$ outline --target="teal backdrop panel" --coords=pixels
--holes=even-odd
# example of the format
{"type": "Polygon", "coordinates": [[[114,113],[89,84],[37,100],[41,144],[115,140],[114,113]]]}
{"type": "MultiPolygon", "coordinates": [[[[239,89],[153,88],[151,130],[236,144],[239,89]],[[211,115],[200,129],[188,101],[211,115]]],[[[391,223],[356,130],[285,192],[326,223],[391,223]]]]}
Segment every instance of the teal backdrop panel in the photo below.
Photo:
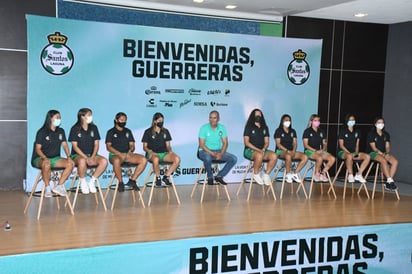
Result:
{"type": "MultiPolygon", "coordinates": [[[[270,149],[274,149],[273,133],[278,126],[282,114],[289,113],[299,137],[299,149],[302,149],[301,137],[309,116],[317,110],[322,40],[296,39],[198,31],[73,20],[27,15],[28,37],[28,72],[27,111],[28,115],[27,189],[30,190],[37,171],[29,165],[36,131],[42,126],[48,109],[58,109],[62,116],[62,126],[68,136],[71,126],[75,123],[78,110],[84,107],[92,108],[95,123],[99,129],[101,137],[99,154],[108,157],[104,141],[107,130],[112,127],[115,114],[120,111],[127,113],[128,117],[127,125],[133,132],[138,153],[143,153],[141,141],[143,131],[151,125],[152,114],[159,111],[165,115],[165,127],[170,130],[172,137],[172,148],[182,159],[181,164],[174,174],[176,184],[193,184],[201,163],[196,157],[198,131],[201,125],[208,122],[208,115],[211,110],[219,110],[222,122],[229,132],[229,151],[238,156],[238,162],[226,179],[230,182],[239,182],[244,173],[247,162],[243,157],[243,129],[250,111],[256,108],[262,109],[270,129],[271,139],[270,149]]],[[[100,179],[103,186],[107,185],[113,169],[110,165],[100,179]]]]}

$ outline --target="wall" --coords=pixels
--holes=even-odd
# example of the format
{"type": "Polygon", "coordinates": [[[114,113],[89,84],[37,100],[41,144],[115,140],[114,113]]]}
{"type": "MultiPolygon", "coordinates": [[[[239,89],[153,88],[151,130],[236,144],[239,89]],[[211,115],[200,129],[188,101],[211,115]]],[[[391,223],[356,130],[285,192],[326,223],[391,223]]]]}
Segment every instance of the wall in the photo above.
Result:
{"type": "Polygon", "coordinates": [[[385,120],[385,128],[391,135],[392,152],[397,157],[400,162],[399,170],[395,179],[412,184],[409,159],[410,160],[412,153],[412,124],[408,117],[412,117],[412,85],[411,76],[412,52],[411,48],[412,40],[412,22],[396,24],[389,26],[388,47],[386,59],[386,69],[385,88],[383,113],[385,120]]]}
{"type": "Polygon", "coordinates": [[[26,27],[25,14],[35,14],[49,16],[55,16],[55,1],[51,0],[41,0],[23,1],[18,4],[12,0],[2,0],[0,10],[0,141],[0,165],[2,168],[0,175],[0,189],[17,189],[22,188],[22,182],[25,177],[26,171],[25,165],[26,153],[26,97],[27,75],[27,54],[26,27]]]}
{"type": "Polygon", "coordinates": [[[318,110],[313,110],[321,116],[322,127],[327,130],[329,151],[336,156],[337,149],[337,138],[340,126],[342,127],[344,118],[347,113],[353,113],[356,117],[357,125],[362,132],[360,149],[364,150],[366,143],[366,135],[372,125],[374,117],[382,114],[385,74],[386,52],[388,32],[388,25],[360,23],[297,17],[288,17],[285,23],[285,37],[316,38],[323,39],[321,70],[318,110]]]}

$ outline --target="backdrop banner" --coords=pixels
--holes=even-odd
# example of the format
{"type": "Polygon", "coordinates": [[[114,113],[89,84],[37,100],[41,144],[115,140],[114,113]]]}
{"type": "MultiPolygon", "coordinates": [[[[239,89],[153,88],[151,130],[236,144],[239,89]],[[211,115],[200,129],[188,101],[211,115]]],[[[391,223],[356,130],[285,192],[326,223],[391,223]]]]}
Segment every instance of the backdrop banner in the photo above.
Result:
{"type": "MultiPolygon", "coordinates": [[[[172,148],[181,158],[181,164],[174,174],[176,184],[194,184],[201,163],[196,156],[199,128],[208,121],[208,115],[211,110],[219,110],[222,122],[228,130],[229,152],[238,156],[238,163],[226,178],[227,182],[239,182],[245,171],[247,162],[243,156],[243,130],[248,116],[254,108],[262,109],[270,129],[271,139],[270,149],[274,149],[273,133],[278,126],[281,115],[287,113],[291,115],[299,140],[299,149],[302,150],[301,137],[310,115],[317,110],[322,40],[296,39],[221,33],[73,20],[27,15],[28,39],[28,78],[27,111],[28,138],[27,143],[27,189],[30,190],[37,173],[30,163],[35,133],[42,126],[48,109],[60,110],[62,117],[62,125],[68,137],[71,126],[76,122],[78,109],[87,107],[93,110],[94,123],[98,126],[101,137],[99,154],[108,157],[105,142],[106,131],[112,127],[115,114],[121,111],[128,115],[127,127],[132,130],[136,141],[137,153],[143,153],[141,140],[144,130],[150,126],[154,112],[162,112],[165,117],[165,127],[170,130],[172,137],[172,148]]],[[[110,165],[101,178],[101,185],[106,186],[113,171],[110,165]]]]}

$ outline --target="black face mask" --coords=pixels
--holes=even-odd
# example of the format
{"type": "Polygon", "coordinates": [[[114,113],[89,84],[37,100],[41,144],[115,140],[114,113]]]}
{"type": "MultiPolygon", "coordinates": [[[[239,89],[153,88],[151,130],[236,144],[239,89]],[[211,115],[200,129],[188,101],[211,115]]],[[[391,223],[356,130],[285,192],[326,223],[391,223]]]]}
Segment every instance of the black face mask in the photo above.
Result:
{"type": "Polygon", "coordinates": [[[156,123],[157,127],[162,128],[163,126],[163,122],[160,122],[156,123]]]}
{"type": "Polygon", "coordinates": [[[260,116],[255,116],[254,118],[255,122],[261,123],[260,122],[262,121],[262,117],[260,116]]]}
{"type": "Polygon", "coordinates": [[[117,122],[117,125],[122,128],[124,128],[126,126],[126,122],[117,122]]]}

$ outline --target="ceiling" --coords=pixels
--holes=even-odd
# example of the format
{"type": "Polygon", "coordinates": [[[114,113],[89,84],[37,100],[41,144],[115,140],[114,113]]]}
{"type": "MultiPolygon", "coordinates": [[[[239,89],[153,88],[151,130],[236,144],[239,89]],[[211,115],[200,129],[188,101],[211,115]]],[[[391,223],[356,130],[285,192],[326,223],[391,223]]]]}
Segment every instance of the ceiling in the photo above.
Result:
{"type": "Polygon", "coordinates": [[[191,14],[248,19],[252,20],[269,21],[282,21],[283,16],[298,16],[349,21],[390,24],[412,21],[412,0],[204,0],[203,3],[196,3],[191,0],[83,0],[66,0],[66,1],[89,2],[111,5],[118,5],[130,8],[146,9],[171,12],[179,12],[191,14]],[[238,6],[233,10],[229,10],[224,7],[229,4],[238,6]],[[353,16],[358,13],[365,13],[369,15],[359,18],[353,16]]]}

